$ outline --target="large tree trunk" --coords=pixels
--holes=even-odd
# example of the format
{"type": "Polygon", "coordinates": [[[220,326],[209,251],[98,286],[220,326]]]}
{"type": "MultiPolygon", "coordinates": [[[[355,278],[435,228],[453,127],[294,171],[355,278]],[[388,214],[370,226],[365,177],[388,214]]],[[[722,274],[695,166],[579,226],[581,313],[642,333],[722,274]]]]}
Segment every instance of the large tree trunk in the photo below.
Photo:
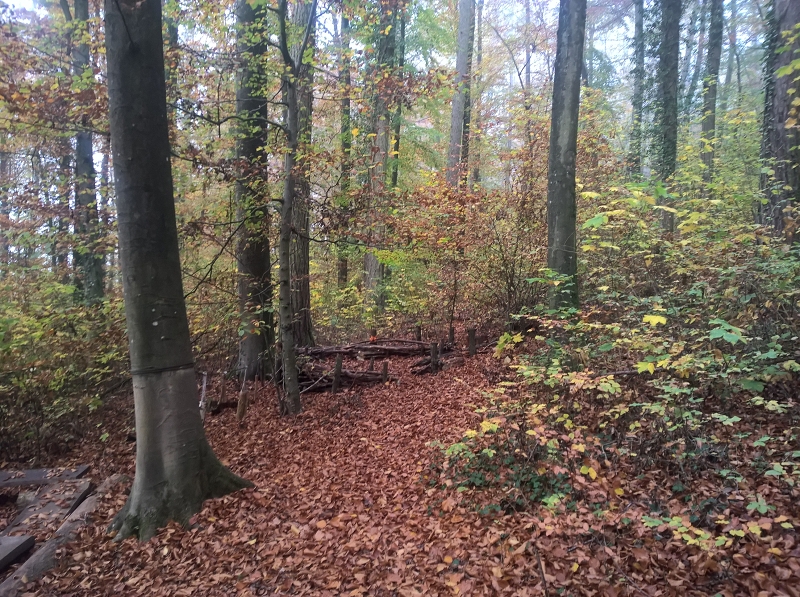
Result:
{"type": "Polygon", "coordinates": [[[206,440],[200,416],[191,343],[183,291],[170,162],[160,0],[107,0],[105,4],[110,126],[117,201],[120,254],[133,383],[137,438],[136,474],[130,495],[111,525],[120,539],[133,534],[145,540],[171,519],[186,524],[207,498],[218,497],[250,485],[226,469],[216,458],[206,440]]]}
{"type": "Polygon", "coordinates": [[[706,182],[710,182],[713,175],[714,149],[716,130],[716,109],[718,85],[722,46],[724,18],[723,11],[723,0],[710,0],[710,14],[708,48],[706,67],[706,74],[703,87],[703,111],[701,141],[701,157],[705,167],[703,177],[706,182]]]}
{"type": "Polygon", "coordinates": [[[632,112],[633,116],[629,162],[631,171],[636,174],[640,174],[641,170],[642,136],[642,124],[644,101],[645,50],[644,29],[644,0],[634,0],[634,69],[633,73],[634,81],[632,104],[632,112]]]}
{"type": "Polygon", "coordinates": [[[266,101],[258,89],[263,83],[258,66],[261,54],[267,49],[263,44],[251,44],[251,40],[263,35],[262,12],[257,12],[247,0],[239,0],[236,7],[237,23],[237,52],[242,63],[237,81],[236,110],[240,125],[236,145],[236,154],[242,168],[235,186],[237,218],[241,223],[236,250],[238,276],[237,287],[241,317],[242,334],[239,341],[239,373],[243,380],[254,380],[260,373],[272,371],[274,360],[270,352],[275,341],[272,311],[272,291],[266,181],[263,173],[266,157],[261,149],[265,144],[266,101]]]}
{"type": "MultiPolygon", "coordinates": [[[[93,135],[88,129],[76,134],[75,142],[76,146],[75,157],[77,230],[80,244],[75,251],[75,260],[77,268],[77,284],[84,302],[89,306],[102,301],[104,294],[104,261],[102,252],[98,251],[99,229],[99,222],[95,186],[95,171],[93,157],[93,135]]],[[[80,43],[74,48],[73,61],[73,75],[79,78],[83,76],[85,70],[91,67],[89,47],[87,43],[80,43]]],[[[73,26],[81,40],[89,18],[89,7],[88,0],[75,0],[73,26]]],[[[86,127],[90,124],[84,116],[83,126],[86,127]]]]}
{"type": "MultiPolygon", "coordinates": [[[[292,304],[295,340],[298,346],[313,346],[314,342],[311,317],[310,298],[310,219],[309,210],[311,190],[307,158],[298,159],[295,181],[297,186],[293,214],[294,235],[291,246],[292,304]]],[[[310,34],[307,38],[303,36],[293,49],[293,56],[299,70],[297,86],[299,116],[298,142],[301,156],[305,156],[304,147],[310,146],[312,133],[313,87],[313,78],[310,64],[305,61],[305,57],[297,55],[303,40],[306,40],[306,47],[314,51],[314,31],[316,24],[316,15],[311,12],[315,9],[311,3],[303,2],[297,6],[292,18],[295,30],[302,33],[310,26],[310,34]]]]}
{"type": "Polygon", "coordinates": [[[577,283],[576,226],[576,158],[581,76],[587,4],[587,0],[561,0],[560,7],[554,75],[548,172],[547,212],[548,232],[548,268],[570,279],[565,292],[554,292],[551,297],[551,308],[578,303],[577,283]]]}
{"type": "Polygon", "coordinates": [[[470,81],[471,33],[474,29],[474,0],[459,0],[458,5],[459,16],[457,38],[456,73],[456,89],[453,97],[452,104],[450,134],[446,178],[451,187],[456,188],[463,177],[463,171],[466,166],[462,161],[463,150],[462,145],[464,139],[463,130],[465,118],[467,98],[469,93],[470,81]]]}
{"type": "Polygon", "coordinates": [[[784,32],[791,32],[800,21],[800,4],[795,0],[772,0],[767,19],[767,41],[765,49],[765,104],[762,134],[762,158],[774,174],[762,174],[761,188],[765,195],[765,204],[759,207],[758,222],[770,226],[778,233],[788,232],[792,238],[797,238],[794,220],[788,220],[784,210],[792,202],[800,202],[800,130],[796,125],[788,129],[786,125],[793,101],[798,101],[800,93],[795,82],[796,72],[777,77],[776,72],[797,58],[800,42],[795,41],[789,50],[778,53],[778,49],[785,47],[787,43],[784,32]],[[786,225],[791,221],[791,228],[787,230],[786,225]]]}
{"type": "MultiPolygon", "coordinates": [[[[658,94],[657,145],[658,154],[657,173],[662,182],[668,180],[675,171],[677,160],[678,118],[678,71],[680,50],[679,45],[681,10],[681,0],[660,0],[660,34],[658,72],[659,89],[658,94]]],[[[669,231],[674,230],[674,215],[665,209],[662,219],[662,226],[669,231]]]]}
{"type": "Polygon", "coordinates": [[[688,28],[685,43],[685,50],[681,65],[679,84],[681,93],[686,93],[687,87],[689,80],[689,72],[693,57],[697,33],[697,20],[699,15],[700,5],[699,0],[687,0],[692,4],[692,9],[690,17],[688,21],[688,28]]]}

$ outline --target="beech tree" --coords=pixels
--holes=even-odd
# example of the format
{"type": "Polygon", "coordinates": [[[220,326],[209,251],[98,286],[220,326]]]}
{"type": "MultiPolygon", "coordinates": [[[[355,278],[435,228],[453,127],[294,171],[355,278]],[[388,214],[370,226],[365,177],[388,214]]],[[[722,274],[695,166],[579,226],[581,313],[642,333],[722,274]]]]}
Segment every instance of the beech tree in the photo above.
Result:
{"type": "Polygon", "coordinates": [[[237,218],[240,222],[236,255],[238,275],[237,286],[242,323],[242,333],[239,343],[239,370],[244,380],[252,380],[264,369],[272,370],[272,360],[268,356],[274,343],[272,308],[273,295],[270,268],[269,220],[265,184],[261,174],[266,157],[263,153],[267,115],[266,99],[261,92],[264,82],[260,65],[267,47],[263,42],[251,43],[262,38],[263,9],[256,10],[247,0],[239,0],[236,7],[237,23],[237,49],[241,65],[237,81],[236,106],[240,124],[236,145],[236,154],[241,163],[242,171],[236,183],[237,218]]]}
{"type": "MultiPolygon", "coordinates": [[[[75,135],[75,198],[77,222],[76,227],[82,244],[73,252],[77,268],[76,284],[85,303],[91,305],[102,300],[104,292],[103,253],[96,248],[99,235],[99,221],[95,188],[96,182],[96,175],[94,166],[93,135],[85,117],[80,124],[84,129],[75,135]]],[[[62,0],[61,7],[65,18],[71,27],[72,37],[76,43],[72,49],[72,68],[74,77],[80,80],[87,69],[91,69],[89,44],[86,26],[89,19],[89,0],[74,0],[74,15],[66,0],[62,0]]]]}
{"type": "Polygon", "coordinates": [[[118,539],[133,535],[145,541],[171,519],[186,524],[206,499],[218,497],[250,485],[223,466],[214,454],[205,437],[199,410],[193,356],[183,291],[173,192],[165,83],[160,0],[107,0],[105,4],[109,111],[118,216],[119,244],[134,396],[137,439],[135,479],[126,503],[111,523],[118,539]]]}
{"type": "Polygon", "coordinates": [[[459,14],[457,38],[456,75],[456,90],[453,96],[451,116],[450,135],[446,175],[448,183],[453,187],[457,187],[462,178],[467,167],[463,160],[464,154],[468,149],[468,138],[465,134],[465,122],[468,131],[469,113],[469,96],[472,49],[472,42],[474,34],[475,19],[474,0],[459,0],[458,7],[459,14]]]}
{"type": "Polygon", "coordinates": [[[578,298],[577,290],[576,185],[575,177],[581,76],[587,4],[587,0],[561,0],[558,25],[556,58],[554,68],[554,74],[548,171],[547,210],[548,240],[548,268],[570,279],[565,292],[554,292],[551,297],[551,308],[566,304],[577,304],[578,298]]]}
{"type": "Polygon", "coordinates": [[[701,155],[705,168],[703,175],[706,182],[711,180],[713,172],[714,146],[716,131],[716,107],[718,92],[719,71],[721,59],[724,18],[723,0],[710,0],[711,4],[710,11],[708,48],[706,64],[706,73],[703,86],[703,102],[702,133],[701,137],[702,149],[701,155]]]}
{"type": "Polygon", "coordinates": [[[765,203],[759,207],[758,216],[759,223],[772,226],[776,232],[784,232],[786,224],[784,210],[791,202],[800,200],[800,133],[795,118],[791,118],[792,102],[800,102],[800,94],[794,81],[797,74],[790,65],[797,57],[800,50],[800,40],[797,36],[796,26],[800,23],[800,4],[795,0],[772,0],[767,17],[767,35],[764,65],[765,93],[762,132],[762,157],[769,169],[762,176],[761,187],[765,195],[765,203]],[[780,73],[781,69],[788,70],[787,74],[780,73]]]}

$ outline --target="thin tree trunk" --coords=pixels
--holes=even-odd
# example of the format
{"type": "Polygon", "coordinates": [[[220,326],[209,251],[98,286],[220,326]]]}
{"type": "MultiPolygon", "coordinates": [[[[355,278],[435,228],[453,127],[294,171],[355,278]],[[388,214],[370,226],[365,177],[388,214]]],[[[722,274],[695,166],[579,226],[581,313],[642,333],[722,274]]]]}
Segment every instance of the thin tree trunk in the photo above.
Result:
{"type": "Polygon", "coordinates": [[[475,30],[475,24],[474,7],[473,14],[470,25],[468,47],[467,70],[466,79],[468,83],[464,88],[464,109],[462,130],[461,149],[460,166],[459,170],[462,176],[462,182],[467,183],[469,170],[470,130],[472,106],[472,98],[471,93],[473,50],[474,46],[475,30]]]}
{"type": "MultiPolygon", "coordinates": [[[[726,66],[726,76],[720,104],[720,112],[724,115],[728,110],[732,86],[732,82],[734,71],[734,65],[736,61],[737,45],[737,27],[738,13],[737,0],[730,0],[730,16],[728,20],[728,41],[729,45],[726,66]]],[[[737,93],[736,103],[738,106],[739,97],[737,93]]]]}
{"type": "Polygon", "coordinates": [[[634,37],[634,83],[632,103],[633,120],[631,138],[631,147],[629,161],[631,171],[636,174],[641,174],[642,132],[642,124],[644,100],[645,51],[644,28],[644,0],[634,0],[634,20],[635,24],[634,37]]]}
{"type": "Polygon", "coordinates": [[[560,7],[553,89],[550,144],[548,170],[547,214],[548,230],[548,268],[569,278],[566,291],[555,293],[551,296],[551,308],[578,303],[577,283],[576,226],[576,186],[575,176],[581,75],[587,4],[587,0],[561,0],[560,7]]]}
{"type": "Polygon", "coordinates": [[[705,167],[703,175],[705,182],[710,182],[713,175],[714,147],[716,130],[716,109],[717,95],[722,46],[724,18],[723,9],[723,0],[710,0],[710,14],[708,48],[706,67],[706,75],[703,88],[703,111],[701,141],[701,157],[705,167]]]}
{"type": "MultiPolygon", "coordinates": [[[[295,176],[296,190],[293,214],[294,235],[291,247],[291,262],[292,290],[291,294],[295,341],[298,346],[313,346],[314,342],[311,317],[310,296],[310,219],[309,210],[311,190],[307,158],[303,157],[296,163],[297,172],[295,176]]],[[[306,52],[313,51],[315,44],[316,15],[311,13],[316,6],[304,1],[296,7],[292,20],[296,31],[302,32],[311,27],[309,37],[302,37],[292,50],[294,59],[298,69],[297,91],[299,112],[298,145],[301,157],[306,155],[305,148],[311,144],[313,99],[313,78],[311,68],[305,57],[298,55],[302,42],[306,41],[306,52]]]]}
{"type": "Polygon", "coordinates": [[[236,252],[238,277],[237,288],[241,321],[241,335],[239,341],[239,372],[243,380],[255,380],[260,374],[272,372],[274,360],[271,351],[275,341],[272,307],[273,292],[271,278],[269,232],[269,219],[265,196],[267,192],[263,178],[265,133],[266,101],[259,89],[263,82],[258,64],[267,47],[263,44],[250,42],[263,36],[263,11],[258,11],[246,0],[239,0],[236,7],[237,25],[237,51],[241,64],[237,79],[236,110],[240,124],[236,144],[236,156],[242,167],[235,185],[237,219],[241,224],[238,235],[236,252]]]}
{"type": "MultiPolygon", "coordinates": [[[[299,143],[301,107],[298,88],[301,84],[301,62],[314,22],[309,22],[302,37],[305,41],[292,52],[289,47],[288,32],[289,23],[287,0],[279,0],[277,11],[280,29],[279,42],[285,69],[282,83],[286,105],[285,116],[286,149],[284,160],[284,182],[282,198],[280,230],[278,250],[279,260],[279,307],[283,372],[282,377],[285,396],[283,407],[286,414],[294,415],[300,413],[301,407],[298,373],[296,358],[296,344],[291,296],[291,257],[295,201],[298,185],[296,178],[297,155],[299,143]]],[[[310,15],[316,15],[316,0],[311,4],[310,15]]]]}
{"type": "MultiPolygon", "coordinates": [[[[393,128],[392,172],[391,181],[391,188],[397,188],[399,177],[399,169],[400,145],[402,118],[402,102],[398,101],[395,110],[393,128]]],[[[400,14],[400,25],[399,42],[397,50],[398,60],[398,71],[401,77],[405,78],[403,71],[405,64],[405,47],[406,25],[406,7],[404,4],[400,14]]]]}
{"type": "MultiPolygon", "coordinates": [[[[688,119],[694,110],[696,90],[699,82],[705,48],[706,20],[706,9],[708,0],[702,0],[700,6],[700,20],[697,49],[693,71],[684,99],[683,106],[683,110],[684,117],[688,119]]],[[[671,15],[666,15],[666,20],[672,23],[675,18],[671,15]]],[[[678,22],[677,31],[679,36],[680,26],[680,15],[678,15],[678,22]]],[[[674,43],[678,43],[678,40],[669,40],[670,47],[674,43]]],[[[662,12],[663,10],[664,0],[662,0],[662,12]]],[[[671,30],[676,29],[672,25],[671,30]]],[[[663,29],[662,31],[662,42],[663,40],[663,29]]]]}
{"type": "Polygon", "coordinates": [[[477,0],[475,45],[476,43],[475,95],[474,110],[473,143],[473,159],[472,184],[477,185],[480,181],[481,154],[482,124],[481,114],[482,104],[482,73],[483,51],[482,37],[484,0],[477,0]]]}
{"type": "Polygon", "coordinates": [[[145,541],[171,519],[186,525],[207,498],[219,497],[251,484],[232,474],[218,461],[206,440],[199,411],[192,349],[184,300],[171,171],[162,38],[161,5],[159,0],[106,0],[105,11],[110,124],[116,189],[120,253],[123,266],[123,284],[133,383],[137,439],[136,448],[136,473],[130,495],[111,525],[120,539],[133,534],[145,541]]]}
{"type": "MultiPolygon", "coordinates": [[[[346,7],[342,4],[341,27],[340,68],[339,75],[342,96],[340,101],[341,119],[340,130],[342,157],[341,166],[341,180],[340,185],[343,202],[349,203],[349,195],[351,183],[352,163],[352,132],[351,109],[351,71],[350,44],[351,28],[349,19],[345,13],[346,7]]],[[[346,288],[348,281],[348,259],[343,246],[339,246],[337,262],[337,283],[340,290],[346,288]]]]}
{"type": "Polygon", "coordinates": [[[696,37],[698,33],[697,21],[700,7],[699,0],[689,0],[692,4],[692,10],[688,25],[688,29],[686,39],[684,57],[683,57],[679,82],[681,93],[685,94],[687,90],[688,78],[690,67],[694,53],[696,37]]]}
{"type": "MultiPolygon", "coordinates": [[[[681,0],[661,0],[661,25],[659,51],[658,76],[659,80],[658,161],[657,173],[662,181],[667,181],[675,171],[677,162],[678,112],[678,70],[680,49],[679,45],[681,10],[681,0]]],[[[664,209],[662,219],[662,227],[669,231],[675,229],[674,214],[664,209]]]]}
{"type": "MultiPolygon", "coordinates": [[[[370,181],[370,202],[367,209],[367,224],[370,245],[380,245],[384,235],[384,226],[377,222],[379,215],[379,205],[385,193],[391,131],[391,118],[388,99],[376,84],[378,77],[390,75],[394,66],[395,54],[396,14],[394,2],[381,2],[380,7],[380,14],[376,36],[377,53],[373,81],[373,103],[372,126],[375,139],[371,148],[370,181]]],[[[373,304],[380,312],[384,306],[384,294],[381,286],[385,273],[385,265],[381,263],[370,246],[364,256],[364,285],[366,301],[373,304]]]]}
{"type": "MultiPolygon", "coordinates": [[[[77,277],[76,282],[83,300],[88,306],[102,301],[104,294],[104,261],[102,253],[98,251],[99,223],[95,185],[95,171],[93,159],[93,135],[88,129],[76,134],[75,141],[76,145],[75,156],[77,230],[80,244],[75,250],[75,260],[77,268],[77,277]]],[[[79,43],[73,50],[73,76],[80,78],[90,66],[90,51],[87,43],[79,43]]],[[[89,7],[88,0],[75,0],[73,26],[81,39],[89,18],[89,7]]],[[[85,115],[81,124],[86,128],[90,125],[85,115]]]]}
{"type": "Polygon", "coordinates": [[[464,165],[461,161],[462,153],[463,131],[468,90],[470,85],[469,76],[470,69],[469,60],[471,52],[470,43],[470,32],[474,26],[474,0],[459,0],[458,5],[459,16],[457,37],[456,76],[456,88],[452,102],[451,120],[446,179],[451,187],[457,188],[462,177],[464,165]]]}

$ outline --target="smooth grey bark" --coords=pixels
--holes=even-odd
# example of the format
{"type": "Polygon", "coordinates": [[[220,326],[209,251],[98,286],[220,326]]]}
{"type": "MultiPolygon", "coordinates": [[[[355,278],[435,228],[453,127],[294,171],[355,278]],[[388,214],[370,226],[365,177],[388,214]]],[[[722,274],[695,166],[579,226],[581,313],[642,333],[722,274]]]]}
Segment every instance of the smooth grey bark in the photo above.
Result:
{"type": "Polygon", "coordinates": [[[218,497],[250,485],[226,469],[216,458],[206,440],[200,417],[191,343],[183,291],[171,172],[162,39],[160,0],[107,0],[105,4],[106,45],[110,124],[117,203],[120,256],[133,383],[137,439],[135,479],[126,503],[110,525],[118,539],[133,535],[145,541],[171,519],[186,524],[207,498],[218,497]]]}
{"type": "Polygon", "coordinates": [[[279,30],[279,46],[284,65],[284,74],[282,78],[283,97],[286,104],[284,130],[286,137],[286,150],[284,156],[284,177],[278,250],[279,262],[279,306],[283,388],[282,411],[286,414],[295,415],[301,411],[298,372],[296,358],[296,344],[291,296],[291,257],[295,202],[298,186],[297,179],[297,159],[300,130],[300,101],[298,88],[301,84],[301,61],[312,32],[313,18],[316,14],[316,0],[312,1],[309,20],[302,35],[302,42],[291,51],[288,29],[290,25],[287,0],[279,0],[277,11],[279,30]]]}
{"type": "MultiPolygon", "coordinates": [[[[776,77],[776,72],[796,59],[800,50],[800,41],[795,41],[787,51],[777,52],[788,45],[783,33],[792,31],[800,21],[800,3],[795,0],[772,0],[767,15],[767,37],[765,45],[764,75],[765,81],[765,103],[762,130],[762,159],[774,174],[762,174],[761,185],[765,203],[758,207],[757,222],[770,226],[778,233],[785,232],[784,210],[790,203],[800,201],[800,132],[797,127],[787,128],[785,123],[790,113],[792,102],[800,98],[800,94],[794,81],[794,75],[776,77]]],[[[794,240],[800,237],[795,231],[794,240]]]]}
{"type": "MultiPolygon", "coordinates": [[[[5,149],[5,138],[0,146],[0,214],[5,219],[10,213],[10,201],[9,192],[12,184],[11,177],[11,153],[5,149]]],[[[10,260],[10,246],[6,232],[0,220],[0,280],[7,274],[8,267],[10,260]]]]}
{"type": "MultiPolygon", "coordinates": [[[[709,0],[700,0],[699,9],[700,21],[698,35],[697,52],[691,78],[688,85],[683,101],[682,111],[685,118],[689,118],[694,110],[696,90],[700,77],[705,49],[706,22],[707,12],[706,8],[709,0]]],[[[680,29],[680,14],[678,17],[678,33],[680,29]]],[[[673,16],[667,14],[667,20],[671,20],[673,16]]],[[[662,40],[663,38],[663,27],[662,29],[662,40]]],[[[663,0],[662,2],[662,12],[663,10],[663,0]]]]}
{"type": "MultiPolygon", "coordinates": [[[[657,174],[662,181],[667,181],[675,171],[677,162],[678,116],[678,74],[680,49],[679,44],[681,12],[681,0],[660,0],[660,33],[658,69],[658,85],[657,148],[658,149],[657,174]]],[[[674,214],[664,209],[662,219],[662,227],[670,232],[674,229],[674,214]]]]}
{"type": "Polygon", "coordinates": [[[548,172],[547,211],[548,235],[548,268],[570,279],[565,292],[554,292],[551,296],[551,309],[566,305],[577,305],[578,299],[577,287],[576,218],[577,214],[575,177],[581,77],[587,4],[587,0],[561,0],[560,5],[554,73],[548,172]]]}
{"type": "Polygon", "coordinates": [[[473,136],[473,159],[472,184],[475,185],[479,183],[481,179],[480,169],[481,155],[482,121],[481,116],[483,45],[482,41],[484,0],[477,0],[476,15],[475,54],[476,58],[475,79],[475,88],[474,117],[473,136]]]}
{"type": "Polygon", "coordinates": [[[679,41],[681,9],[681,0],[660,0],[660,37],[658,53],[658,119],[657,123],[658,147],[657,174],[664,180],[673,174],[676,168],[678,115],[678,80],[679,41]]]}
{"type": "Polygon", "coordinates": [[[634,68],[633,73],[634,81],[632,101],[632,117],[633,117],[629,161],[631,173],[641,174],[642,140],[642,125],[644,102],[645,50],[644,29],[644,0],[634,0],[634,68]]]}
{"type": "Polygon", "coordinates": [[[266,46],[262,43],[251,43],[263,34],[263,11],[258,11],[246,0],[239,0],[236,7],[237,27],[237,50],[241,63],[237,78],[236,109],[239,125],[236,143],[236,158],[242,166],[235,187],[237,218],[241,225],[238,235],[236,253],[238,278],[237,289],[241,321],[241,335],[239,341],[239,374],[244,381],[252,380],[264,373],[271,373],[274,362],[272,351],[275,339],[272,311],[273,288],[271,280],[268,203],[264,172],[267,158],[262,149],[265,145],[266,101],[260,90],[264,83],[260,65],[266,46]]]}
{"type": "MultiPolygon", "coordinates": [[[[77,272],[76,283],[80,296],[85,304],[92,305],[102,301],[104,294],[104,254],[98,249],[99,233],[99,221],[95,188],[96,176],[93,159],[93,135],[88,129],[76,134],[75,139],[76,214],[77,218],[76,226],[80,244],[74,251],[77,272]]],[[[85,31],[89,17],[89,0],[74,0],[74,18],[70,19],[68,7],[65,7],[65,17],[71,21],[73,34],[77,34],[80,41],[73,49],[72,64],[73,76],[81,78],[86,70],[91,68],[89,44],[85,42],[85,31]]],[[[85,116],[81,125],[88,128],[89,123],[85,116]]]]}
{"type": "Polygon", "coordinates": [[[692,10],[688,23],[684,54],[681,66],[679,83],[681,92],[685,94],[687,87],[690,67],[694,53],[694,49],[696,41],[695,38],[697,34],[697,21],[699,14],[699,4],[698,0],[688,0],[692,6],[692,10]]]}
{"type": "Polygon", "coordinates": [[[463,132],[468,91],[470,84],[470,60],[471,54],[470,33],[473,29],[475,17],[474,8],[474,0],[458,0],[458,11],[459,15],[457,37],[456,72],[456,89],[453,96],[447,166],[446,179],[450,187],[457,188],[463,176],[463,171],[466,166],[462,161],[462,145],[464,137],[463,132]]]}
{"type": "MultiPolygon", "coordinates": [[[[351,186],[352,166],[352,146],[351,93],[351,68],[350,45],[351,30],[350,21],[345,12],[347,7],[343,4],[341,17],[340,60],[339,76],[341,97],[340,104],[341,117],[340,126],[341,150],[342,154],[341,163],[341,177],[340,186],[342,201],[349,204],[349,194],[351,186]]],[[[346,289],[349,278],[348,269],[348,259],[343,245],[339,245],[337,249],[337,286],[339,290],[346,289]]]]}
{"type": "MultiPolygon", "coordinates": [[[[391,73],[395,64],[396,2],[381,2],[376,37],[377,54],[371,83],[373,96],[372,127],[374,135],[369,172],[370,197],[367,209],[367,225],[370,245],[378,245],[384,240],[384,226],[376,223],[379,211],[378,203],[385,193],[391,131],[391,118],[388,99],[377,84],[378,78],[391,73]]],[[[381,285],[385,277],[386,267],[369,247],[364,256],[364,278],[365,300],[373,304],[379,312],[384,308],[385,298],[381,285]]]]}
{"type": "MultiPolygon", "coordinates": [[[[292,285],[291,296],[295,342],[300,346],[314,346],[310,299],[310,213],[311,187],[307,159],[303,157],[296,164],[297,173],[295,178],[296,190],[293,218],[294,234],[292,240],[290,257],[292,285]]],[[[306,53],[314,51],[316,21],[315,6],[308,2],[303,2],[296,7],[292,19],[294,31],[304,32],[309,27],[309,35],[300,39],[291,50],[298,69],[297,91],[299,112],[298,117],[298,145],[301,157],[307,155],[306,147],[311,145],[313,104],[313,78],[311,65],[307,60],[308,56],[298,56],[302,43],[306,44],[306,53]]]]}
{"type": "MultiPolygon", "coordinates": [[[[728,110],[734,67],[736,61],[737,47],[737,31],[738,11],[737,0],[730,0],[730,16],[728,20],[728,41],[729,45],[727,58],[725,83],[722,90],[720,105],[720,112],[724,115],[728,110]]],[[[741,92],[739,88],[736,98],[736,105],[738,105],[741,92]]]]}
{"type": "Polygon", "coordinates": [[[703,110],[701,140],[701,158],[705,166],[703,177],[705,182],[710,182],[713,175],[714,147],[716,132],[716,107],[718,91],[719,71],[721,59],[724,18],[723,9],[723,0],[710,0],[710,12],[708,46],[706,65],[706,73],[703,86],[703,110]]]}
{"type": "MultiPolygon", "coordinates": [[[[395,109],[395,113],[393,119],[393,143],[391,165],[392,163],[391,186],[393,189],[397,187],[399,179],[399,167],[400,145],[402,121],[402,102],[398,101],[395,109]]],[[[405,77],[403,70],[405,66],[405,49],[406,27],[406,7],[404,4],[399,16],[400,22],[400,27],[397,51],[398,63],[398,71],[401,77],[405,77]]]]}

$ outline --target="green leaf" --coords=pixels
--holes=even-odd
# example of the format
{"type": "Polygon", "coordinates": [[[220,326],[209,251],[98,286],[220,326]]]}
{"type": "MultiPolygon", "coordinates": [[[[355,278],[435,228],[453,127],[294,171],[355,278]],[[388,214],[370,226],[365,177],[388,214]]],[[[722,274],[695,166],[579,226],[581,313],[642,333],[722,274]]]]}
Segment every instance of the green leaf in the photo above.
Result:
{"type": "Polygon", "coordinates": [[[588,220],[582,225],[581,229],[594,228],[599,228],[608,222],[608,215],[602,213],[588,220]]]}
{"type": "Polygon", "coordinates": [[[759,393],[763,391],[765,384],[759,381],[747,378],[743,379],[740,379],[738,383],[744,390],[753,391],[759,393]]]}

